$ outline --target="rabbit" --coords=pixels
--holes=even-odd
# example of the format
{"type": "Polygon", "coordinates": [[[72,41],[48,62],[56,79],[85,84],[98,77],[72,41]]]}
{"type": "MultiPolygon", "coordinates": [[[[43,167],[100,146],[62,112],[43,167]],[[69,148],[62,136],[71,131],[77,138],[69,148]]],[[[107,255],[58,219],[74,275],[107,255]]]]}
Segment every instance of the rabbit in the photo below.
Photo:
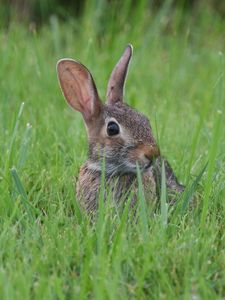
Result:
{"type": "MultiPolygon", "coordinates": [[[[159,199],[161,182],[162,158],[159,148],[153,135],[149,121],[146,116],[127,105],[124,101],[124,86],[129,64],[133,51],[132,45],[127,45],[123,54],[114,68],[109,80],[107,90],[107,100],[106,105],[100,100],[96,86],[92,76],[88,69],[79,62],[71,59],[62,59],[58,61],[57,66],[58,79],[63,95],[70,106],[82,114],[87,131],[89,147],[88,155],[88,159],[80,169],[76,188],[77,198],[83,208],[90,212],[96,211],[98,207],[98,195],[100,190],[103,161],[104,159],[105,173],[105,179],[107,182],[107,186],[111,188],[113,201],[120,203],[126,199],[130,190],[132,193],[132,204],[136,204],[138,197],[137,162],[141,173],[146,201],[153,201],[159,199]]],[[[167,190],[170,192],[170,203],[175,199],[174,195],[184,191],[184,186],[179,183],[172,169],[167,160],[164,159],[167,190]]]]}

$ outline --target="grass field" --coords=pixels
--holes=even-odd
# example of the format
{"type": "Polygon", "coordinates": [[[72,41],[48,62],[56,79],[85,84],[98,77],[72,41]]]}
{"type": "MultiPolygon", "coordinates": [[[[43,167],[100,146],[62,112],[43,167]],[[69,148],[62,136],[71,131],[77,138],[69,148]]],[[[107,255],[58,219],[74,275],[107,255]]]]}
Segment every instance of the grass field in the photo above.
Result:
{"type": "Polygon", "coordinates": [[[66,23],[61,23],[54,17],[38,31],[13,22],[9,29],[0,31],[0,185],[0,299],[194,299],[225,299],[225,134],[224,123],[225,91],[224,76],[225,64],[223,51],[225,46],[224,34],[225,22],[207,8],[197,13],[190,14],[177,10],[172,12],[166,4],[155,16],[146,10],[145,1],[139,1],[135,10],[129,11],[129,1],[125,1],[118,16],[113,8],[104,12],[104,1],[99,1],[97,7],[89,7],[79,21],[68,19],[66,23]],[[180,181],[187,185],[188,194],[195,190],[196,204],[185,210],[181,204],[169,210],[168,223],[164,224],[161,209],[144,211],[140,210],[139,222],[132,222],[127,206],[121,214],[110,210],[110,206],[102,209],[95,223],[91,223],[75,201],[74,181],[80,166],[87,158],[87,142],[82,117],[69,109],[62,97],[57,81],[55,67],[57,60],[64,57],[76,58],[84,63],[92,72],[103,100],[105,96],[107,81],[113,67],[128,42],[134,45],[134,54],[126,86],[126,98],[128,103],[148,115],[155,133],[158,137],[162,153],[168,158],[180,181]],[[202,171],[207,162],[207,166],[202,176],[202,171]]]}

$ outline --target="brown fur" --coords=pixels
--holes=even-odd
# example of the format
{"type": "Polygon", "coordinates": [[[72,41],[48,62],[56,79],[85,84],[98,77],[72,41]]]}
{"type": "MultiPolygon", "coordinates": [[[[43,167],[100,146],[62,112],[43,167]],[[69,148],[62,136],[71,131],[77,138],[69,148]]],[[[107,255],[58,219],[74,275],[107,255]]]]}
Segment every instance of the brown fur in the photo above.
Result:
{"type": "MultiPolygon", "coordinates": [[[[78,198],[82,207],[87,211],[95,211],[98,206],[98,197],[100,189],[101,183],[101,172],[94,172],[88,168],[88,161],[80,169],[79,177],[76,188],[78,198]]],[[[122,174],[119,176],[106,177],[106,185],[112,192],[112,200],[119,203],[121,199],[126,200],[126,197],[129,196],[129,192],[132,190],[133,194],[133,198],[130,205],[134,205],[137,201],[138,187],[137,177],[133,174],[122,174]]],[[[145,197],[148,202],[157,200],[157,196],[156,183],[154,177],[153,171],[149,169],[143,176],[143,182],[145,197]]]]}

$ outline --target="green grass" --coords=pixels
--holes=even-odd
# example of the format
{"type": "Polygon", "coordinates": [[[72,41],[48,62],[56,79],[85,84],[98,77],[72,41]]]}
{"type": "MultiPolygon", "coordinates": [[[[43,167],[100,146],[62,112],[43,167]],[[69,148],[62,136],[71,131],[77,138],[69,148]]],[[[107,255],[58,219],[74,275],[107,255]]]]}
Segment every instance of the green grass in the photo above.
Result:
{"type": "Polygon", "coordinates": [[[130,10],[131,1],[124,1],[118,18],[113,6],[108,12],[104,12],[105,1],[98,1],[98,5],[86,8],[83,18],[79,20],[68,19],[63,25],[54,18],[37,32],[31,31],[24,25],[12,24],[8,31],[0,30],[0,154],[0,299],[187,299],[224,299],[225,295],[225,191],[224,76],[224,34],[225,22],[208,10],[189,15],[179,10],[172,11],[167,4],[155,15],[146,10],[146,1],[140,1],[135,10],[130,10]],[[134,44],[134,56],[126,85],[126,98],[128,103],[148,115],[162,152],[171,163],[179,179],[189,187],[183,201],[173,208],[167,208],[165,189],[161,196],[161,208],[146,207],[141,184],[139,189],[140,203],[137,209],[137,217],[135,221],[128,203],[122,212],[102,203],[96,222],[92,222],[79,208],[75,200],[74,181],[80,166],[87,158],[87,144],[84,126],[80,115],[70,110],[63,99],[57,81],[55,67],[57,60],[64,57],[76,58],[84,63],[92,72],[103,100],[106,92],[107,81],[112,68],[128,42],[134,44]],[[195,204],[188,208],[191,192],[195,192],[195,204]]]}

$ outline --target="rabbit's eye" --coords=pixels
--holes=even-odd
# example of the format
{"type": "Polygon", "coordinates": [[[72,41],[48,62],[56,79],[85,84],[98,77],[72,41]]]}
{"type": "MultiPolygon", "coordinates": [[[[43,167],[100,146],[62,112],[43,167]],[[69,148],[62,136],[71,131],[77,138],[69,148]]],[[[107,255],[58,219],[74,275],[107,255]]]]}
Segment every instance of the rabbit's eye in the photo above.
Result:
{"type": "Polygon", "coordinates": [[[110,121],[107,126],[107,132],[108,136],[113,136],[119,134],[120,130],[119,125],[116,123],[112,121],[110,121]]]}

